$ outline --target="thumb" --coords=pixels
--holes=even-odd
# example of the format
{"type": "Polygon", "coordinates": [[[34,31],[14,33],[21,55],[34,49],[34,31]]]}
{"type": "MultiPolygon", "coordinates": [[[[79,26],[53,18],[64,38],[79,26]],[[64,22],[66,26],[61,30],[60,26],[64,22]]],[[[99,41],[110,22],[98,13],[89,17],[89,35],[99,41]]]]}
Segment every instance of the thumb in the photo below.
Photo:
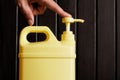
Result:
{"type": "Polygon", "coordinates": [[[18,3],[18,5],[20,9],[26,18],[29,25],[33,25],[34,23],[34,16],[32,12],[32,9],[29,4],[27,0],[19,0],[18,3]]]}

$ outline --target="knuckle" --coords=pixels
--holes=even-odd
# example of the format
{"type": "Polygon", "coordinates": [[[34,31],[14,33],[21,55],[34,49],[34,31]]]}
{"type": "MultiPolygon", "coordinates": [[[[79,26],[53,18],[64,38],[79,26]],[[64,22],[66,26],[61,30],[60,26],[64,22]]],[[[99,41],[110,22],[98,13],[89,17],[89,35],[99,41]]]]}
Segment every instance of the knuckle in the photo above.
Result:
{"type": "Polygon", "coordinates": [[[48,0],[41,0],[41,1],[44,5],[47,1],[48,0]]]}
{"type": "Polygon", "coordinates": [[[46,9],[46,7],[44,7],[44,9],[43,7],[41,11],[40,9],[40,13],[41,15],[45,13],[46,9]]]}

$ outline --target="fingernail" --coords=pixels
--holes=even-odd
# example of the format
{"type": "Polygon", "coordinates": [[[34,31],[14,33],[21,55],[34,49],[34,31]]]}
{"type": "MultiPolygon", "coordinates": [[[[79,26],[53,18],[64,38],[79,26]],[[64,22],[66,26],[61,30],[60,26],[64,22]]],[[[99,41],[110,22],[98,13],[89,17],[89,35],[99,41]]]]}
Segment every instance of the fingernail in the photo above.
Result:
{"type": "Polygon", "coordinates": [[[66,12],[66,17],[72,17],[72,15],[66,12]]]}
{"type": "Polygon", "coordinates": [[[70,14],[67,15],[70,17],[72,17],[72,15],[70,14]]]}
{"type": "Polygon", "coordinates": [[[62,14],[62,17],[72,17],[72,15],[64,11],[62,14]]]}
{"type": "Polygon", "coordinates": [[[31,27],[33,25],[33,21],[30,19],[29,18],[28,23],[31,27]]]}

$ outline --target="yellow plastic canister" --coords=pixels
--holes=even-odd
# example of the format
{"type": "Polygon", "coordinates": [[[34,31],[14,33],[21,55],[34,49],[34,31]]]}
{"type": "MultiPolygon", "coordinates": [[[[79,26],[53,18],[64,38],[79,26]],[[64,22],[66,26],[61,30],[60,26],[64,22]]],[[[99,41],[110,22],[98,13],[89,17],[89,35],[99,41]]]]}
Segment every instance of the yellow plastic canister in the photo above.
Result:
{"type": "Polygon", "coordinates": [[[75,51],[75,46],[74,33],[73,35],[72,31],[64,31],[62,35],[61,41],[58,41],[54,35],[48,27],[44,26],[28,26],[23,29],[20,35],[20,41],[19,46],[20,44],[19,51],[19,80],[75,80],[75,60],[76,56],[75,51]],[[46,40],[39,42],[29,42],[27,39],[27,35],[30,33],[44,33],[46,36],[46,40]]]}

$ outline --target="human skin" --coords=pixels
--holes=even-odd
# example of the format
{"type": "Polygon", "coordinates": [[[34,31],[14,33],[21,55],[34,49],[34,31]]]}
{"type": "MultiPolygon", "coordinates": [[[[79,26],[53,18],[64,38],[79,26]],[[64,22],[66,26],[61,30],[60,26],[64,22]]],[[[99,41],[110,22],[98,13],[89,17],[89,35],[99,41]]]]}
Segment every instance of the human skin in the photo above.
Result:
{"type": "Polygon", "coordinates": [[[18,7],[19,7],[21,11],[24,15],[25,16],[27,21],[29,25],[33,25],[34,23],[34,16],[36,15],[40,15],[44,14],[44,13],[46,9],[47,8],[55,12],[61,16],[62,17],[71,17],[71,15],[65,11],[53,0],[17,0],[18,7]]]}

